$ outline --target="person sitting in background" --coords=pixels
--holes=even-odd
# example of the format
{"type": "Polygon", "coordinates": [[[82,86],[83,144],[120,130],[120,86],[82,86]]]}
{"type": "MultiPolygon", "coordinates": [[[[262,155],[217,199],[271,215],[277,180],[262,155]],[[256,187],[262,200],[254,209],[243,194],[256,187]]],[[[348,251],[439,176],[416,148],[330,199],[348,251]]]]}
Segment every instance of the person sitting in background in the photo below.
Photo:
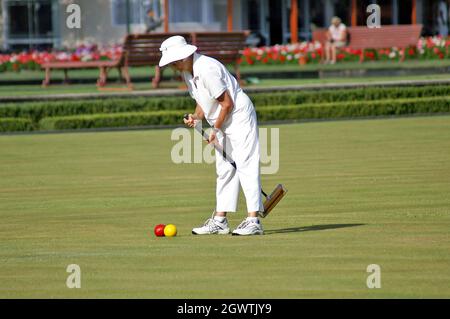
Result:
{"type": "Polygon", "coordinates": [[[346,45],[347,33],[346,26],[341,21],[340,17],[332,17],[331,24],[327,32],[327,40],[325,44],[325,54],[326,58],[325,63],[329,63],[334,64],[336,63],[336,49],[342,47],[346,45]]]}

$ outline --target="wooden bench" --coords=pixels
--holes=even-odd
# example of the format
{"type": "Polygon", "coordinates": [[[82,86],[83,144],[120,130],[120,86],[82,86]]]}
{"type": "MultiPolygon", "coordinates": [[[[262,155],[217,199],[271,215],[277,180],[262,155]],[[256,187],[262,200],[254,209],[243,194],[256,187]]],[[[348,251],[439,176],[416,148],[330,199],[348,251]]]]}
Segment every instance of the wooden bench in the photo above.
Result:
{"type": "Polygon", "coordinates": [[[41,67],[45,70],[45,77],[42,83],[44,87],[48,86],[50,84],[51,76],[51,69],[64,70],[64,83],[69,83],[68,72],[69,70],[80,69],[101,69],[100,74],[98,82],[105,77],[103,70],[113,67],[117,67],[117,61],[85,61],[87,62],[79,61],[70,61],[66,62],[62,61],[57,61],[53,62],[42,63],[41,67]]]}
{"type": "MultiPolygon", "coordinates": [[[[383,49],[395,47],[401,49],[405,49],[411,46],[416,46],[421,34],[422,26],[421,24],[416,24],[414,25],[391,25],[383,26],[380,28],[369,28],[365,26],[349,27],[348,26],[347,31],[350,35],[350,41],[347,47],[353,49],[361,50],[360,58],[360,62],[364,61],[365,49],[383,49]]],[[[327,29],[317,29],[313,31],[313,41],[319,41],[323,48],[327,39],[326,36],[327,29]]],[[[404,54],[400,61],[404,61],[405,54],[404,54]]]]}
{"type": "MultiPolygon", "coordinates": [[[[69,83],[68,71],[76,69],[90,69],[95,68],[99,69],[99,75],[96,86],[103,87],[107,84],[108,73],[110,69],[117,68],[119,73],[119,78],[124,80],[129,88],[132,88],[131,78],[129,72],[128,67],[133,66],[157,66],[160,58],[159,48],[161,43],[170,36],[179,34],[185,37],[189,42],[191,39],[191,34],[187,33],[153,33],[149,34],[132,34],[128,35],[124,38],[121,55],[117,60],[109,61],[53,61],[44,63],[40,66],[45,70],[45,78],[42,84],[45,87],[50,84],[52,69],[64,70],[64,82],[69,83]]],[[[158,84],[160,80],[160,70],[156,67],[155,76],[152,82],[154,86],[158,84]]]]}
{"type": "Polygon", "coordinates": [[[133,66],[155,66],[155,76],[152,81],[152,84],[155,89],[158,86],[161,79],[161,71],[158,64],[161,57],[161,53],[159,49],[162,42],[173,35],[179,35],[184,36],[187,42],[193,41],[190,33],[147,33],[145,34],[131,34],[126,37],[123,47],[123,51],[126,53],[123,58],[124,73],[124,77],[128,87],[132,87],[131,80],[128,70],[128,67],[133,66]]]}
{"type": "Polygon", "coordinates": [[[225,64],[233,64],[237,80],[240,81],[241,77],[240,74],[239,63],[238,61],[245,46],[246,39],[249,35],[249,31],[244,31],[240,32],[200,32],[192,33],[192,43],[198,47],[198,52],[205,55],[215,58],[225,64]]]}
{"type": "Polygon", "coordinates": [[[42,84],[47,87],[50,83],[51,69],[59,69],[64,71],[64,81],[68,83],[68,70],[79,69],[99,68],[99,76],[97,82],[97,86],[101,87],[106,86],[109,70],[113,68],[117,68],[119,72],[119,77],[124,79],[128,87],[132,89],[132,83],[128,68],[132,66],[148,66],[155,67],[155,76],[152,81],[153,88],[158,87],[161,77],[161,71],[158,65],[161,55],[159,49],[162,42],[169,37],[175,35],[180,35],[185,37],[186,41],[197,46],[199,52],[216,58],[225,64],[230,63],[234,63],[236,74],[239,80],[240,76],[238,60],[242,50],[245,46],[245,42],[248,32],[206,32],[184,33],[163,33],[131,34],[125,37],[121,55],[116,61],[90,61],[62,62],[58,61],[43,63],[41,67],[45,70],[45,78],[42,84]]]}

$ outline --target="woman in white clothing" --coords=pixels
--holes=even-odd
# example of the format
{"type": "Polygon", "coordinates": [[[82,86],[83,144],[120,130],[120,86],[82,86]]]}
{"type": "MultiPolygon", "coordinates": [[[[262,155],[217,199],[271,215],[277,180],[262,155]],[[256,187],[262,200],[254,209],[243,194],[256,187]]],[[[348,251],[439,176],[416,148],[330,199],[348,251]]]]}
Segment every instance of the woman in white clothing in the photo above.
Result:
{"type": "Polygon", "coordinates": [[[327,40],[325,44],[325,54],[326,58],[325,63],[329,63],[334,64],[336,63],[336,54],[337,48],[343,47],[346,45],[347,35],[346,25],[342,23],[340,18],[336,17],[333,17],[329,28],[327,32],[327,40]]]}
{"type": "Polygon", "coordinates": [[[168,65],[181,72],[188,88],[191,96],[196,102],[195,112],[183,121],[190,127],[195,126],[196,122],[205,119],[214,128],[209,137],[209,143],[219,143],[236,163],[236,169],[216,151],[216,207],[212,217],[207,220],[203,226],[193,229],[192,233],[197,235],[208,234],[228,234],[230,231],[226,217],[227,212],[236,212],[240,185],[242,187],[246,200],[248,216],[231,234],[236,235],[248,235],[263,234],[262,226],[258,218],[258,212],[264,210],[261,195],[260,172],[260,159],[257,120],[254,107],[250,99],[242,90],[237,81],[229,72],[222,63],[210,57],[196,53],[197,47],[186,43],[185,39],[180,36],[173,36],[164,41],[160,48],[162,56],[158,66],[162,67],[168,65]]]}

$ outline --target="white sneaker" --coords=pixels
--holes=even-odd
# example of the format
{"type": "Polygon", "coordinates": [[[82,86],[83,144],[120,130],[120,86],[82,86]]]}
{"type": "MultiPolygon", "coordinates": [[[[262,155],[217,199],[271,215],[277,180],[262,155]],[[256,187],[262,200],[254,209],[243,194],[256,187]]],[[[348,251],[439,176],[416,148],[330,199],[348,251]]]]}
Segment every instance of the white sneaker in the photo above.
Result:
{"type": "Polygon", "coordinates": [[[258,218],[256,221],[250,221],[246,219],[244,219],[244,220],[232,233],[233,237],[235,235],[240,235],[244,236],[249,235],[263,235],[264,233],[262,226],[258,218]]]}
{"type": "Polygon", "coordinates": [[[212,217],[207,220],[206,221],[202,227],[195,228],[192,230],[192,234],[196,235],[217,234],[229,234],[230,230],[228,224],[228,222],[226,218],[221,222],[215,219],[214,218],[214,213],[212,217]]]}

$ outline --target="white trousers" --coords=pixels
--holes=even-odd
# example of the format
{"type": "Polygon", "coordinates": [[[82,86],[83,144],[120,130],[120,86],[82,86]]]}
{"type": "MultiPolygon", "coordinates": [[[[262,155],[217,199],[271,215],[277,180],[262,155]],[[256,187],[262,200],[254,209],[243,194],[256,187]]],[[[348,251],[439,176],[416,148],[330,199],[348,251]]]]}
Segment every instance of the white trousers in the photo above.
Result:
{"type": "Polygon", "coordinates": [[[260,169],[260,151],[256,113],[252,104],[251,107],[241,110],[238,114],[234,114],[224,134],[219,134],[218,141],[224,148],[227,154],[236,162],[237,170],[217,151],[215,152],[216,160],[216,171],[217,175],[216,188],[216,212],[236,212],[237,208],[239,193],[239,186],[241,185],[246,199],[247,211],[252,212],[264,211],[261,194],[260,169]]]}

